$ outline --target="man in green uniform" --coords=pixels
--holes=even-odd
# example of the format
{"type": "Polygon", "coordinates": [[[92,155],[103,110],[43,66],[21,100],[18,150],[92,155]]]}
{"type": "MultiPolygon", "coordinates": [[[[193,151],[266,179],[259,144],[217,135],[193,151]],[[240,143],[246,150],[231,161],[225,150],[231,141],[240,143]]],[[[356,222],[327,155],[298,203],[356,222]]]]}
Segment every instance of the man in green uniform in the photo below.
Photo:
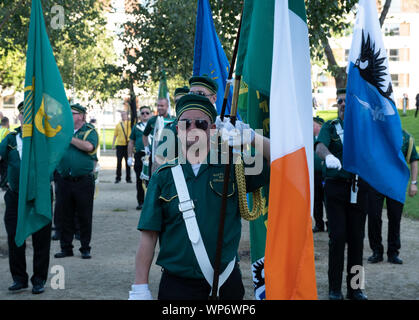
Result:
{"type": "MultiPolygon", "coordinates": [[[[315,221],[315,225],[312,232],[322,232],[326,229],[324,228],[323,213],[324,194],[323,185],[323,174],[322,172],[323,168],[322,161],[315,152],[314,155],[314,199],[313,216],[315,221]]],[[[317,139],[322,126],[325,120],[317,116],[313,118],[313,132],[314,144],[317,139]]]]}
{"type": "MultiPolygon", "coordinates": [[[[160,250],[156,263],[163,268],[158,297],[163,300],[194,299],[208,299],[213,279],[207,275],[211,272],[215,257],[220,208],[223,190],[225,164],[209,162],[210,130],[215,128],[215,122],[217,115],[214,105],[205,97],[194,95],[185,95],[177,104],[178,133],[182,152],[176,161],[161,166],[152,177],[148,187],[145,201],[138,228],[141,232],[141,239],[136,257],[136,273],[135,282],[130,293],[130,299],[151,299],[151,294],[148,288],[149,271],[153,258],[155,246],[159,238],[160,250]],[[197,153],[188,151],[194,150],[197,144],[202,147],[197,153]],[[201,135],[202,140],[196,138],[197,133],[201,135]]],[[[244,291],[240,272],[236,259],[241,233],[241,220],[238,200],[237,181],[233,165],[227,196],[227,206],[221,262],[220,288],[219,295],[221,299],[243,299],[244,291]],[[224,285],[221,279],[225,279],[224,285]]],[[[266,162],[260,175],[245,176],[247,192],[251,192],[266,184],[269,179],[269,167],[266,162]]],[[[262,153],[265,159],[269,159],[269,139],[263,138],[263,151],[257,144],[256,149],[262,153]]]]}
{"type": "Polygon", "coordinates": [[[352,278],[358,274],[353,270],[353,266],[363,266],[363,244],[366,214],[368,185],[361,179],[342,169],[343,147],[344,136],[343,127],[346,93],[346,89],[337,89],[338,118],[323,125],[315,144],[316,152],[320,159],[325,161],[326,170],[324,191],[329,235],[329,268],[328,272],[329,284],[329,300],[343,300],[341,290],[345,248],[346,243],[348,244],[347,263],[347,298],[355,300],[367,300],[366,296],[359,287],[352,285],[352,278]]]}
{"type": "MultiPolygon", "coordinates": [[[[160,165],[172,160],[178,156],[178,145],[177,128],[176,130],[177,122],[176,118],[174,121],[165,125],[162,133],[162,137],[161,141],[157,144],[156,156],[160,165]]],[[[189,88],[185,86],[181,87],[175,89],[174,96],[175,104],[185,95],[189,93],[189,88]]]]}
{"type": "MultiPolygon", "coordinates": [[[[368,233],[369,243],[373,253],[367,260],[371,263],[377,263],[383,261],[383,254],[384,250],[381,233],[382,231],[382,213],[384,201],[386,199],[388,222],[388,235],[387,240],[388,244],[387,251],[388,262],[395,264],[403,264],[403,260],[399,258],[399,251],[401,247],[400,234],[400,225],[404,204],[385,196],[374,189],[371,186],[368,191],[368,233]]],[[[417,185],[418,163],[419,158],[413,138],[409,133],[403,130],[403,137],[402,152],[406,158],[406,162],[410,164],[411,180],[408,191],[409,196],[412,197],[417,194],[417,185]]]]}
{"type": "Polygon", "coordinates": [[[62,232],[60,242],[61,248],[61,252],[55,254],[55,258],[61,258],[69,256],[73,256],[73,247],[72,242],[75,228],[74,221],[75,214],[77,215],[80,227],[80,240],[81,246],[80,250],[82,259],[91,259],[90,246],[92,227],[92,220],[94,193],[95,186],[94,179],[94,173],[95,165],[97,160],[96,153],[98,145],[98,135],[94,127],[86,122],[86,108],[79,104],[71,105],[75,132],[68,148],[57,168],[59,175],[57,201],[59,201],[63,211],[62,232]]]}
{"type": "MultiPolygon", "coordinates": [[[[16,246],[15,239],[18,215],[19,182],[21,157],[22,151],[22,137],[21,126],[3,139],[0,145],[0,159],[7,163],[7,177],[8,183],[7,190],[4,197],[6,208],[4,219],[8,240],[9,262],[10,269],[14,283],[8,289],[12,292],[17,292],[28,287],[28,275],[26,271],[25,243],[19,247],[16,246]]],[[[32,235],[32,244],[34,252],[33,259],[33,274],[31,281],[33,286],[32,293],[37,294],[44,292],[44,286],[48,276],[50,245],[51,223],[50,223],[32,235]]],[[[22,124],[23,114],[23,102],[18,105],[19,114],[18,119],[22,124]]]]}
{"type": "Polygon", "coordinates": [[[148,156],[153,151],[152,160],[152,173],[158,167],[158,163],[153,162],[157,162],[154,156],[154,152],[160,140],[160,135],[165,125],[169,124],[175,120],[168,112],[168,100],[165,98],[159,98],[157,101],[157,109],[158,115],[151,117],[146,126],[143,132],[143,141],[145,152],[148,156]],[[151,149],[148,139],[149,135],[152,135],[152,142],[151,149]]]}
{"type": "Polygon", "coordinates": [[[128,146],[128,165],[132,167],[133,159],[132,157],[134,148],[135,148],[134,161],[134,170],[136,174],[137,204],[138,202],[136,209],[139,210],[142,208],[144,199],[144,190],[142,184],[141,173],[143,164],[142,159],[145,155],[143,140],[142,138],[144,130],[151,115],[151,108],[147,106],[142,106],[140,109],[140,122],[136,124],[133,128],[130,136],[130,140],[128,146]]]}

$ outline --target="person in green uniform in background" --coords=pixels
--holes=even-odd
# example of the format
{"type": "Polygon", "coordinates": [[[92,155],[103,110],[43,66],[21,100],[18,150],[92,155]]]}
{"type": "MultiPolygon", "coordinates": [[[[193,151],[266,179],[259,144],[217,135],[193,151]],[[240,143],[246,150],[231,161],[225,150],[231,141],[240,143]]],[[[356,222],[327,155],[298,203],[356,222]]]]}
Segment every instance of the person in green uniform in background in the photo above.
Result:
{"type": "MultiPolygon", "coordinates": [[[[7,165],[6,161],[2,160],[0,160],[0,187],[3,191],[7,190],[6,186],[7,180],[7,165]]],[[[1,120],[0,131],[0,143],[10,132],[9,120],[7,117],[3,117],[1,120]]]]}
{"type": "Polygon", "coordinates": [[[168,107],[169,107],[167,98],[159,98],[157,101],[157,109],[158,115],[151,117],[148,122],[143,132],[143,142],[146,155],[152,154],[151,163],[152,163],[150,167],[152,168],[151,173],[153,173],[158,166],[158,163],[154,163],[157,161],[153,158],[154,152],[153,147],[157,146],[160,139],[159,135],[164,126],[174,121],[176,119],[168,113],[168,107]],[[148,138],[152,134],[152,143],[150,147],[148,138]]]}
{"type": "Polygon", "coordinates": [[[55,253],[55,258],[61,258],[73,256],[73,247],[72,243],[75,227],[74,218],[77,213],[80,229],[81,257],[84,259],[91,259],[90,253],[91,249],[90,245],[92,229],[92,220],[95,185],[94,171],[97,160],[96,153],[98,145],[98,135],[94,127],[86,122],[86,108],[78,104],[71,105],[74,124],[74,135],[68,148],[57,168],[59,174],[57,198],[62,209],[62,234],[60,240],[61,252],[55,253]]]}
{"type": "Polygon", "coordinates": [[[140,121],[133,128],[130,136],[130,140],[128,146],[128,165],[131,166],[134,162],[134,169],[136,176],[137,202],[136,210],[141,210],[143,205],[144,199],[144,190],[142,185],[143,181],[141,178],[141,173],[143,164],[142,159],[146,154],[144,148],[143,140],[142,138],[144,130],[151,115],[151,108],[148,106],[142,106],[140,109],[140,121]],[[135,148],[134,160],[132,156],[135,148]]]}
{"type": "MultiPolygon", "coordinates": [[[[176,118],[174,121],[165,125],[162,134],[162,138],[157,147],[156,153],[156,157],[157,157],[160,165],[161,165],[178,157],[178,145],[177,128],[176,130],[177,122],[176,118]]],[[[176,88],[174,92],[174,98],[176,106],[181,97],[189,93],[189,88],[185,86],[184,87],[176,88]]]]}
{"type": "MultiPolygon", "coordinates": [[[[23,144],[21,126],[7,136],[2,141],[0,145],[0,158],[7,163],[7,179],[8,181],[7,190],[4,197],[6,208],[4,218],[8,241],[9,265],[14,283],[7,289],[12,292],[18,292],[24,289],[28,288],[28,275],[26,271],[26,259],[25,255],[26,243],[19,247],[16,246],[15,239],[18,215],[19,183],[21,157],[23,144]]],[[[51,228],[51,222],[44,227],[32,235],[32,244],[34,252],[33,259],[33,274],[31,281],[33,286],[32,291],[33,294],[39,294],[44,292],[44,287],[48,274],[51,238],[50,240],[51,228]]],[[[19,113],[18,118],[21,124],[23,119],[23,101],[18,106],[19,113]]]]}
{"type": "MultiPolygon", "coordinates": [[[[315,152],[314,155],[314,199],[313,216],[315,221],[315,225],[313,229],[313,233],[325,231],[325,223],[323,220],[323,205],[324,201],[323,178],[323,162],[315,152]]],[[[317,116],[313,118],[313,133],[314,143],[316,142],[322,126],[325,120],[317,116]]]]}
{"type": "Polygon", "coordinates": [[[338,118],[331,121],[327,121],[322,127],[315,145],[316,152],[320,159],[325,161],[326,172],[325,177],[325,200],[328,223],[329,241],[329,261],[328,265],[329,295],[329,300],[344,300],[341,290],[345,256],[345,245],[348,244],[347,257],[347,298],[353,300],[367,300],[367,296],[362,291],[362,287],[353,285],[352,278],[358,274],[353,270],[354,266],[358,267],[363,265],[363,244],[367,205],[367,196],[368,184],[353,174],[342,169],[344,134],[344,117],[346,94],[346,89],[337,89],[338,118]],[[353,187],[357,187],[358,191],[353,193],[353,187]]]}
{"type": "MultiPolygon", "coordinates": [[[[399,258],[399,251],[401,247],[400,234],[400,226],[404,204],[385,196],[374,189],[371,186],[368,191],[368,233],[369,243],[373,253],[367,260],[371,263],[377,263],[383,261],[383,256],[384,248],[382,242],[382,213],[384,201],[386,199],[388,223],[387,252],[388,262],[395,264],[403,264],[403,260],[399,258]]],[[[417,152],[413,137],[407,131],[403,130],[403,137],[402,152],[407,162],[410,166],[411,180],[408,191],[409,196],[412,197],[417,194],[417,186],[418,164],[419,156],[417,152]]]]}
{"type": "MultiPolygon", "coordinates": [[[[176,160],[160,167],[151,178],[148,188],[138,227],[141,232],[141,238],[136,257],[136,270],[135,281],[129,299],[152,299],[148,286],[148,279],[157,239],[159,239],[160,251],[156,262],[163,270],[158,296],[160,300],[208,299],[211,288],[207,275],[208,268],[201,268],[203,257],[196,253],[195,243],[202,244],[198,252],[204,252],[213,266],[215,256],[220,208],[223,190],[225,164],[210,163],[210,130],[215,128],[217,113],[213,103],[206,97],[190,94],[181,98],[177,105],[178,134],[182,152],[176,160]],[[191,200],[185,201],[185,189],[179,189],[178,184],[183,180],[191,200]],[[197,145],[202,146],[198,153],[188,151],[197,145]],[[191,235],[199,234],[199,240],[192,244],[191,235]],[[196,139],[196,134],[206,137],[201,140],[196,139]]],[[[228,188],[227,208],[220,271],[225,273],[225,282],[220,286],[220,299],[243,299],[244,291],[240,270],[236,260],[241,233],[241,219],[234,166],[232,166],[230,184],[228,188]]],[[[269,139],[260,137],[263,142],[263,151],[260,146],[255,146],[266,160],[260,175],[246,175],[246,192],[252,192],[269,182],[269,162],[270,152],[269,139]]]]}

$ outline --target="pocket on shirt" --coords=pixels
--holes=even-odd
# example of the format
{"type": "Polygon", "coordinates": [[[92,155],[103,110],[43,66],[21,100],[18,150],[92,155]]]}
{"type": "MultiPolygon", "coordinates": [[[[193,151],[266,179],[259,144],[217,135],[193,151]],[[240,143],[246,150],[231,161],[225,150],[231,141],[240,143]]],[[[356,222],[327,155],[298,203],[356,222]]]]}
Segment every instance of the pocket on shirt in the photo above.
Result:
{"type": "MultiPolygon", "coordinates": [[[[209,184],[211,189],[219,196],[222,197],[223,194],[224,182],[215,182],[214,180],[210,180],[209,184]]],[[[228,188],[227,197],[232,197],[235,193],[235,188],[236,190],[235,184],[230,181],[229,184],[228,188]]]]}

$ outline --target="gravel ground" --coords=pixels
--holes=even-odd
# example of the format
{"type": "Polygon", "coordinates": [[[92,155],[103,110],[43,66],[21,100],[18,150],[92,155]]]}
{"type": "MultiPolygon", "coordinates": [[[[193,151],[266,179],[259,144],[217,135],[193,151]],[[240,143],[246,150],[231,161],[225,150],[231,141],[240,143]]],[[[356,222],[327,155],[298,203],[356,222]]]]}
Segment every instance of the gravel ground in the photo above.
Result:
{"type": "MultiPolygon", "coordinates": [[[[75,256],[57,260],[52,256],[60,250],[58,241],[53,241],[51,247],[50,271],[54,266],[63,266],[65,274],[65,289],[52,289],[51,284],[54,280],[55,273],[50,273],[45,292],[40,295],[32,295],[30,290],[15,294],[8,293],[7,288],[12,282],[8,264],[7,249],[7,240],[3,220],[1,218],[0,235],[0,300],[16,300],[20,299],[41,300],[100,300],[104,299],[119,300],[126,300],[134,277],[134,259],[141,233],[136,230],[140,212],[136,211],[135,184],[122,183],[114,185],[116,159],[113,152],[105,152],[100,159],[101,170],[99,178],[98,193],[94,204],[92,246],[92,260],[82,260],[78,251],[79,245],[78,241],[74,241],[75,249],[75,256]]],[[[376,300],[387,299],[400,299],[415,300],[419,299],[419,256],[418,243],[419,221],[403,217],[401,227],[401,237],[402,247],[400,257],[404,260],[404,265],[393,265],[385,261],[378,264],[369,264],[366,260],[371,254],[367,239],[364,245],[365,291],[370,299],[376,300]]],[[[319,299],[327,299],[328,292],[327,271],[328,237],[326,232],[314,234],[316,273],[319,299]]],[[[249,230],[247,222],[243,221],[243,232],[240,246],[241,266],[246,290],[245,299],[253,299],[253,286],[251,281],[250,264],[249,230]]],[[[153,263],[150,276],[150,286],[152,294],[156,298],[161,271],[160,267],[153,263]]],[[[27,261],[29,277],[32,275],[32,246],[30,238],[27,242],[27,261]]],[[[383,223],[383,239],[387,239],[387,219],[383,223]]],[[[4,201],[0,201],[0,212],[4,212],[4,201]]],[[[344,294],[346,289],[344,284],[344,294]]]]}

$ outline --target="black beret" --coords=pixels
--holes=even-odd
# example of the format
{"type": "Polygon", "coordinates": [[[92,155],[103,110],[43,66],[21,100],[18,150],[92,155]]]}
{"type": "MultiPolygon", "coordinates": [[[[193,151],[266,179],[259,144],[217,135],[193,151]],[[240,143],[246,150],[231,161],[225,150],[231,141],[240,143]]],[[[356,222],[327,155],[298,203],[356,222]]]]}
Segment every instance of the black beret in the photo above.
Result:
{"type": "Polygon", "coordinates": [[[208,115],[212,123],[214,123],[218,114],[215,107],[207,97],[197,95],[189,94],[182,97],[178,102],[176,106],[176,111],[177,121],[180,117],[185,111],[192,110],[198,110],[203,112],[208,115]]]}

